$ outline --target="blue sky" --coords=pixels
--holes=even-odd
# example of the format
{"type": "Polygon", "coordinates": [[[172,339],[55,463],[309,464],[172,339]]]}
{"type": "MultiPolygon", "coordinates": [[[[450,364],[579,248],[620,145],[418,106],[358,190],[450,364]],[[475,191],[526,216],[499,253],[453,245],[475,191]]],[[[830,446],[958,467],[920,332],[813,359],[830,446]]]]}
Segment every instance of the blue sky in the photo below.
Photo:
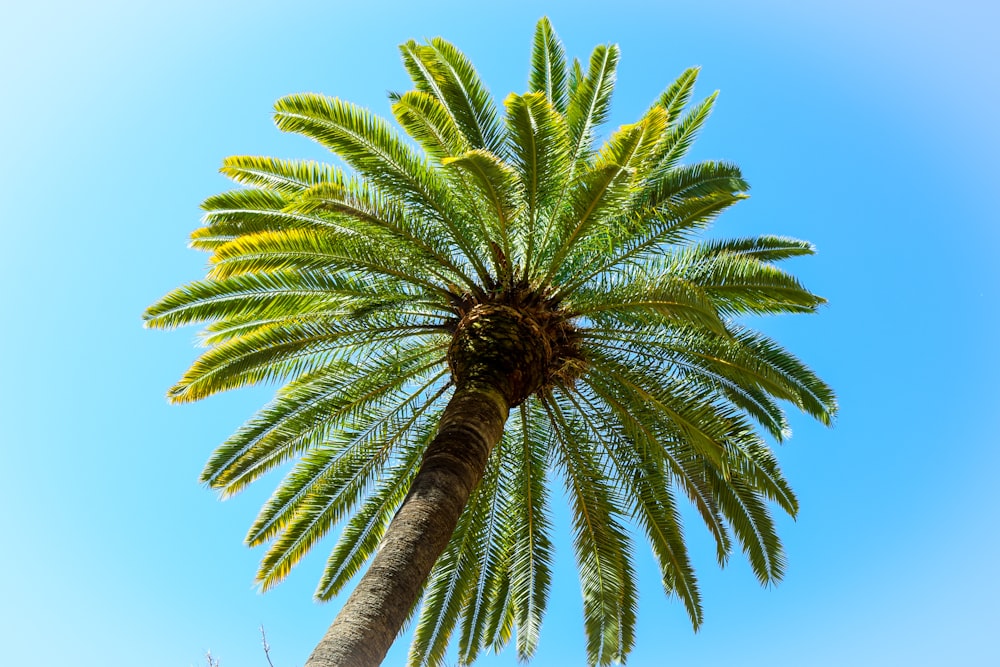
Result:
{"type": "MultiPolygon", "coordinates": [[[[688,2],[414,3],[228,2],[40,2],[5,7],[0,36],[0,219],[6,251],[0,266],[0,503],[4,525],[0,542],[0,654],[6,664],[201,666],[208,648],[228,667],[265,665],[256,628],[265,625],[276,667],[301,665],[338,608],[310,601],[326,553],[314,553],[278,588],[262,596],[251,585],[259,553],[242,546],[244,532],[276,479],[222,504],[195,480],[210,451],[268,398],[260,388],[181,407],[166,405],[165,390],[195,357],[194,331],[152,332],[141,329],[142,308],[171,288],[203,274],[205,257],[185,247],[202,199],[228,187],[216,168],[230,153],[322,158],[315,146],[272,128],[270,105],[286,93],[313,91],[341,96],[389,116],[385,91],[407,86],[395,46],[406,39],[442,35],[466,51],[497,98],[525,89],[531,32],[540,14],[550,15],[570,54],[586,57],[596,43],[619,42],[623,53],[611,125],[632,121],[685,66],[702,65],[699,93],[722,92],[693,157],[731,159],[742,166],[754,196],[721,218],[715,229],[728,235],[775,233],[810,239],[820,251],[792,268],[831,304],[817,316],[763,320],[759,324],[816,368],[841,395],[841,416],[832,430],[795,417],[795,435],[778,453],[803,505],[798,521],[780,523],[789,563],[784,583],[763,591],[738,555],[723,572],[714,565],[709,537],[693,522],[688,532],[702,584],[707,623],[694,636],[679,603],[663,598],[651,558],[640,549],[640,622],[631,665],[988,665],[1000,663],[994,632],[1000,619],[1000,491],[995,426],[998,409],[998,227],[1000,47],[994,38],[1000,9],[986,0],[688,2]]],[[[563,517],[551,600],[535,665],[584,664],[581,605],[563,517]]],[[[409,639],[399,640],[385,663],[401,665],[409,639]]],[[[478,664],[515,665],[512,650],[478,664]]]]}

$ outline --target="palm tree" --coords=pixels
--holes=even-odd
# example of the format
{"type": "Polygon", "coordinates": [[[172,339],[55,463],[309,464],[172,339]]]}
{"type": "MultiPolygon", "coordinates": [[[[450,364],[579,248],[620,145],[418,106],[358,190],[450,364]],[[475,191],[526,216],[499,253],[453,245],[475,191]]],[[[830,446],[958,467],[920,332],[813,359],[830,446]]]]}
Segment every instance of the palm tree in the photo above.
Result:
{"type": "Polygon", "coordinates": [[[274,585],[331,529],[343,524],[315,596],[330,600],[375,556],[307,665],[377,665],[422,598],[410,655],[412,665],[439,664],[456,631],[460,662],[471,663],[481,650],[499,650],[515,637],[517,656],[525,661],[535,652],[551,578],[550,480],[561,479],[571,504],[574,549],[582,587],[588,657],[596,665],[624,659],[633,646],[636,604],[631,532],[644,533],[660,566],[664,591],[681,599],[696,629],[702,621],[701,599],[683,537],[678,505],[683,497],[693,504],[715,541],[721,565],[738,542],[762,584],[779,580],[785,563],[768,504],[795,515],[798,504],[761,432],[780,442],[789,432],[780,399],[829,424],[836,408],[832,391],[799,360],[742,322],[748,315],[814,312],[823,302],[775,263],[814,252],[810,243],[777,236],[704,241],[697,238],[718,214],[744,197],[748,187],[735,164],[721,162],[681,163],[716,96],[690,105],[697,69],[685,70],[634,124],[620,127],[597,149],[594,138],[608,115],[619,52],[616,45],[597,46],[586,65],[568,62],[547,19],[535,29],[528,93],[508,95],[500,112],[465,56],[444,39],[401,45],[402,57],[415,89],[391,96],[393,114],[419,150],[384,121],[347,101],[310,94],[279,99],[274,118],[280,130],[301,133],[331,150],[350,168],[245,155],[226,159],[221,171],[243,187],[207,199],[205,225],[193,233],[193,247],[211,252],[208,276],[165,295],[145,313],[147,326],[163,328],[204,321],[206,350],[168,395],[175,402],[194,401],[224,390],[264,382],[283,383],[273,400],[214,452],[200,479],[227,497],[286,461],[295,462],[248,532],[249,546],[269,544],[256,577],[264,590],[274,585]]]}

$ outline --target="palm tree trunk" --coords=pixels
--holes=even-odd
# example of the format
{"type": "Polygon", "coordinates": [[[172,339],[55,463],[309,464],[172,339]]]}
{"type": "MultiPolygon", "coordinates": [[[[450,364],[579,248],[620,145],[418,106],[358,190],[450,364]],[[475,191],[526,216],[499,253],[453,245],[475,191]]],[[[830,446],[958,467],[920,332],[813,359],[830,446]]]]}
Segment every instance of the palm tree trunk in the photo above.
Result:
{"type": "Polygon", "coordinates": [[[389,526],[371,565],[306,663],[305,667],[375,667],[381,663],[414,605],[434,564],[446,547],[470,495],[484,474],[490,452],[501,436],[510,405],[503,393],[483,383],[472,382],[458,388],[443,413],[438,432],[430,444],[408,494],[389,526]]]}

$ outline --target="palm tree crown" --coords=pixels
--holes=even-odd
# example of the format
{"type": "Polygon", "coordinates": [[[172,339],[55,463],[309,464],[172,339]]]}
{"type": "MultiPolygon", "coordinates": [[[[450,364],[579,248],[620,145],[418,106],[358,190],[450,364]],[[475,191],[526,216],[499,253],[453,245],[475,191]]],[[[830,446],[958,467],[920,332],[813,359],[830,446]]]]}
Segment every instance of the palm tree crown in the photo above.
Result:
{"type": "Polygon", "coordinates": [[[684,71],[635,123],[620,127],[599,147],[594,140],[608,115],[619,54],[617,45],[597,46],[586,65],[568,62],[547,19],[535,31],[528,93],[509,95],[499,109],[463,54],[443,39],[401,45],[402,57],[415,89],[391,96],[394,117],[419,149],[379,118],[349,102],[308,93],[282,98],[274,109],[278,128],[308,136],[334,152],[349,168],[244,155],[226,159],[221,171],[243,187],[205,200],[205,225],[193,233],[192,246],[212,253],[207,278],[172,291],[147,310],[146,325],[165,328],[203,321],[206,350],[168,395],[180,403],[259,382],[281,382],[275,398],[213,453],[201,481],[229,496],[283,462],[295,461],[247,534],[248,545],[268,545],[257,576],[264,589],[276,584],[332,528],[343,525],[315,595],[333,598],[372,557],[412,484],[457,387],[481,388],[497,404],[503,429],[425,586],[411,651],[412,664],[439,664],[454,634],[463,664],[514,639],[520,659],[534,653],[549,590],[553,555],[549,481],[562,480],[571,506],[574,550],[581,580],[588,656],[597,665],[625,659],[633,644],[636,594],[631,527],[644,534],[660,566],[665,592],[681,599],[696,629],[702,621],[702,604],[682,533],[679,499],[692,503],[714,539],[720,564],[738,543],[762,584],[781,578],[784,560],[768,504],[795,515],[798,504],[761,432],[780,442],[789,432],[780,399],[829,424],[836,408],[833,392],[797,358],[741,322],[750,314],[814,312],[823,302],[775,263],[814,252],[810,243],[777,236],[704,241],[697,237],[719,213],[744,197],[748,187],[735,164],[682,161],[716,96],[690,104],[698,69],[684,71]]]}

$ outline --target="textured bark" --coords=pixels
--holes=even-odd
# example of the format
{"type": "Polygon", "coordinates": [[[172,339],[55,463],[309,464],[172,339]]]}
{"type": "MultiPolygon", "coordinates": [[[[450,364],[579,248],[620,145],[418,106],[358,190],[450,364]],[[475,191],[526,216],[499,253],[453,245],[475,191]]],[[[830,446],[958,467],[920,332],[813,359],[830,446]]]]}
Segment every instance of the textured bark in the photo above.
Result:
{"type": "Polygon", "coordinates": [[[446,547],[471,493],[483,475],[491,449],[500,439],[511,403],[503,393],[483,382],[462,382],[444,411],[437,435],[428,447],[411,489],[391,523],[371,565],[304,667],[373,667],[380,664],[399,632],[434,564],[446,547]]]}

